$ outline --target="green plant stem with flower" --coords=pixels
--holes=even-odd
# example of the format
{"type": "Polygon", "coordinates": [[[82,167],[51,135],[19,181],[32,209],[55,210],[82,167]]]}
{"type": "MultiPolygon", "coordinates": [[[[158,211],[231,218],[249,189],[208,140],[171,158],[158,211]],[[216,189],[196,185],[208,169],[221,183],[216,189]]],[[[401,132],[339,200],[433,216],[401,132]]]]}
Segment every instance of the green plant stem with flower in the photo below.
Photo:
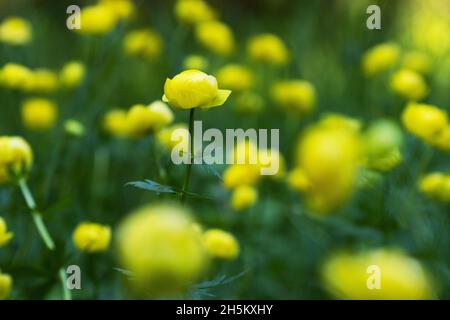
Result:
{"type": "Polygon", "coordinates": [[[189,162],[184,182],[182,192],[181,199],[181,203],[185,203],[188,189],[189,185],[192,168],[192,164],[194,160],[194,133],[193,129],[194,121],[194,112],[195,108],[191,108],[193,109],[190,109],[189,122],[189,139],[190,137],[189,152],[190,162],[189,162]]]}

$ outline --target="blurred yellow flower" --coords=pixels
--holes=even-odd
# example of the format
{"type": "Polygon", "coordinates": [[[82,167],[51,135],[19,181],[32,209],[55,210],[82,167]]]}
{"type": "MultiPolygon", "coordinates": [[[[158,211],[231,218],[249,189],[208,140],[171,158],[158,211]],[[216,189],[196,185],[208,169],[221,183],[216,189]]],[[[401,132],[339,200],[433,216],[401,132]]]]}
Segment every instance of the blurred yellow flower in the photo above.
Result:
{"type": "Polygon", "coordinates": [[[15,136],[0,136],[0,184],[9,182],[27,175],[31,167],[33,160],[33,156],[31,148],[27,142],[23,138],[15,136]]]}
{"type": "Polygon", "coordinates": [[[119,109],[112,109],[106,113],[103,119],[103,127],[106,132],[113,136],[120,137],[124,137],[128,134],[127,121],[127,112],[123,110],[119,109]]]}
{"type": "Polygon", "coordinates": [[[117,22],[118,18],[115,10],[111,6],[98,3],[99,4],[83,7],[80,13],[80,29],[74,29],[83,34],[103,35],[111,31],[115,26],[117,22]]]}
{"type": "Polygon", "coordinates": [[[111,230],[109,226],[88,222],[83,222],[78,225],[75,229],[73,233],[72,238],[75,247],[81,251],[91,253],[101,252],[107,250],[109,246],[111,238],[111,230]]]}
{"type": "Polygon", "coordinates": [[[12,232],[8,232],[6,223],[2,217],[0,217],[0,247],[4,246],[10,242],[13,237],[14,234],[12,232]]]}
{"type": "Polygon", "coordinates": [[[432,62],[429,56],[423,52],[417,51],[410,51],[405,54],[402,60],[402,67],[422,74],[426,74],[430,72],[432,62]]]}
{"type": "Polygon", "coordinates": [[[287,49],[283,41],[277,36],[273,34],[261,34],[255,36],[250,39],[247,45],[247,53],[253,60],[258,61],[263,63],[267,63],[275,65],[283,65],[287,63],[289,59],[289,54],[287,49]]]}
{"type": "Polygon", "coordinates": [[[362,124],[360,120],[343,115],[335,113],[325,113],[320,119],[318,124],[320,127],[336,129],[347,130],[351,132],[357,133],[361,130],[362,124]]]}
{"type": "Polygon", "coordinates": [[[239,164],[234,164],[227,167],[223,174],[223,180],[224,186],[228,189],[232,189],[244,185],[253,185],[257,183],[260,179],[260,170],[257,165],[239,164]]]}
{"type": "Polygon", "coordinates": [[[67,134],[74,137],[79,137],[84,135],[85,133],[85,128],[83,124],[77,120],[73,119],[69,119],[64,122],[64,129],[67,134]]]}
{"type": "Polygon", "coordinates": [[[8,17],[0,23],[0,41],[8,44],[17,46],[26,44],[30,42],[32,38],[32,29],[30,24],[25,19],[18,17],[8,17]]]}
{"type": "Polygon", "coordinates": [[[288,81],[281,81],[274,84],[271,91],[271,95],[274,101],[282,107],[285,111],[292,112],[302,114],[307,114],[311,112],[315,107],[316,97],[315,90],[313,85],[306,81],[298,80],[292,80],[288,81]]]}
{"type": "Polygon", "coordinates": [[[156,33],[149,29],[140,29],[138,30],[134,30],[127,33],[123,41],[123,46],[126,54],[133,56],[138,56],[150,60],[150,61],[160,56],[163,46],[161,37],[156,33]]]}
{"type": "Polygon", "coordinates": [[[284,177],[286,173],[286,169],[285,162],[283,155],[277,150],[273,149],[266,149],[258,148],[258,160],[257,164],[259,168],[260,172],[264,172],[261,170],[265,169],[265,171],[273,171],[273,174],[267,176],[274,179],[280,179],[284,177]]]}
{"type": "Polygon", "coordinates": [[[0,271],[0,300],[7,300],[10,295],[13,283],[13,280],[11,276],[7,274],[5,274],[0,271]]]}
{"type": "Polygon", "coordinates": [[[253,187],[247,185],[243,185],[238,187],[233,191],[231,201],[231,206],[234,210],[239,211],[241,211],[247,209],[253,205],[257,200],[258,198],[258,194],[257,190],[253,187]]]}
{"type": "Polygon", "coordinates": [[[310,185],[310,183],[304,170],[298,167],[288,173],[287,180],[288,185],[293,189],[300,192],[305,192],[309,189],[310,185]]]}
{"type": "Polygon", "coordinates": [[[18,64],[12,63],[8,63],[0,69],[0,84],[6,87],[16,89],[21,89],[21,90],[25,89],[28,83],[30,82],[33,75],[32,71],[26,67],[18,64]]]}
{"type": "Polygon", "coordinates": [[[220,86],[226,89],[239,92],[247,90],[254,86],[254,77],[252,72],[246,67],[241,65],[235,64],[228,64],[218,70],[216,74],[217,80],[220,86]]]}
{"type": "Polygon", "coordinates": [[[56,90],[58,86],[58,77],[56,73],[50,70],[46,69],[37,69],[31,72],[31,76],[25,86],[25,90],[31,92],[48,93],[52,92],[56,90]]]}
{"type": "Polygon", "coordinates": [[[171,126],[164,128],[157,133],[156,137],[158,141],[166,150],[170,151],[177,145],[182,142],[184,144],[181,148],[182,152],[188,152],[189,144],[189,133],[188,126],[183,123],[175,124],[171,126]],[[172,140],[172,135],[176,129],[180,133],[180,139],[176,139],[172,140]]]}
{"type": "Polygon", "coordinates": [[[196,24],[214,19],[216,15],[214,11],[208,4],[208,3],[202,0],[178,0],[174,6],[176,16],[181,22],[189,24],[196,24]]]}
{"type": "Polygon", "coordinates": [[[362,58],[362,68],[364,73],[368,76],[372,76],[379,73],[384,71],[394,66],[398,60],[400,53],[400,49],[397,44],[388,42],[376,45],[365,52],[362,58]]]}
{"type": "Polygon", "coordinates": [[[209,229],[204,233],[203,238],[204,243],[208,252],[211,256],[216,258],[228,260],[232,260],[236,258],[239,254],[240,249],[239,244],[235,237],[231,234],[225,231],[218,229],[209,229]]]}
{"type": "Polygon", "coordinates": [[[128,216],[121,224],[117,234],[119,259],[124,268],[132,273],[132,279],[130,283],[135,290],[142,295],[155,296],[165,296],[178,293],[197,281],[208,267],[209,259],[202,241],[202,236],[196,229],[187,209],[173,204],[157,204],[141,208],[128,216]]]}
{"type": "Polygon", "coordinates": [[[210,108],[220,106],[225,103],[232,91],[218,89],[218,86],[216,78],[201,71],[197,70],[186,70],[177,75],[172,79],[167,79],[164,86],[164,92],[163,101],[167,102],[176,109],[190,109],[199,107],[202,108],[210,108]]]}
{"type": "Polygon", "coordinates": [[[392,90],[400,96],[406,99],[414,101],[419,100],[425,97],[428,93],[428,89],[424,79],[420,74],[414,71],[406,69],[401,69],[393,74],[390,81],[390,86],[392,90]]]}
{"type": "Polygon", "coordinates": [[[419,181],[419,187],[420,191],[426,195],[436,199],[440,201],[446,202],[450,202],[450,174],[446,174],[438,172],[434,172],[426,175],[422,177],[419,181]]]}
{"type": "Polygon", "coordinates": [[[174,117],[173,113],[166,103],[158,100],[147,106],[143,105],[135,105],[131,107],[127,114],[126,120],[127,132],[130,135],[134,137],[141,137],[146,134],[157,131],[164,127],[172,122],[174,117]]]}
{"type": "Polygon", "coordinates": [[[100,0],[99,4],[107,7],[111,9],[111,10],[115,15],[117,19],[122,20],[126,20],[130,18],[134,13],[135,11],[135,7],[132,0],[100,0]]]}
{"type": "Polygon", "coordinates": [[[350,253],[339,253],[328,258],[325,262],[322,268],[322,275],[323,281],[328,290],[336,297],[346,299],[431,299],[434,295],[429,276],[420,262],[399,250],[382,248],[356,254],[350,253]],[[377,276],[379,276],[379,283],[377,281],[377,276]],[[378,285],[379,284],[379,288],[373,288],[378,285]]]}
{"type": "Polygon", "coordinates": [[[21,111],[23,125],[30,130],[45,131],[53,127],[56,121],[57,117],[57,108],[54,102],[47,99],[39,98],[31,98],[24,101],[21,111]]]}
{"type": "Polygon", "coordinates": [[[247,91],[245,92],[239,93],[236,97],[234,101],[235,102],[234,109],[237,112],[247,114],[253,114],[258,113],[262,111],[264,107],[264,99],[258,94],[255,92],[247,91]]]}
{"type": "Polygon", "coordinates": [[[234,37],[232,31],[229,26],[221,22],[217,21],[206,21],[208,22],[203,22],[197,25],[195,32],[196,38],[199,42],[199,43],[212,52],[216,54],[225,56],[230,54],[233,52],[235,45],[234,37]]]}
{"type": "Polygon", "coordinates": [[[60,83],[64,86],[68,88],[73,88],[78,86],[83,80],[85,76],[86,70],[85,66],[82,62],[78,61],[70,61],[62,67],[61,72],[60,70],[59,77],[60,83]]]}
{"type": "Polygon", "coordinates": [[[184,69],[195,69],[200,70],[206,72],[209,66],[209,61],[204,56],[198,55],[189,55],[184,59],[183,63],[184,69]]]}

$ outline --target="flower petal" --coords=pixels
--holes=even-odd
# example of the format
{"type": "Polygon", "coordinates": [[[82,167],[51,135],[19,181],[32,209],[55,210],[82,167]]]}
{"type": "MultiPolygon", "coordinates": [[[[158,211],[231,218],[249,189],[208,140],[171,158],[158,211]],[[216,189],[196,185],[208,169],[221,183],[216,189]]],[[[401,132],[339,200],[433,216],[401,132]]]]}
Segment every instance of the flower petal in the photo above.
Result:
{"type": "Polygon", "coordinates": [[[219,89],[216,98],[210,103],[201,107],[203,109],[207,109],[220,106],[224,104],[230,95],[231,94],[231,90],[227,90],[219,89]]]}

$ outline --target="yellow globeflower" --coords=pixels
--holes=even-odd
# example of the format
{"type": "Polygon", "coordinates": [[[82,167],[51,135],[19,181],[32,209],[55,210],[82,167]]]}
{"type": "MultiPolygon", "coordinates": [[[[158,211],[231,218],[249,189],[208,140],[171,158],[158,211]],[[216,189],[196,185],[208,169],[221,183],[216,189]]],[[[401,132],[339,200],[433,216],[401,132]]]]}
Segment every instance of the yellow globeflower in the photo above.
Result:
{"type": "Polygon", "coordinates": [[[310,113],[315,107],[316,96],[314,86],[307,81],[297,80],[292,80],[288,81],[282,81],[277,83],[273,85],[271,93],[273,100],[278,104],[285,110],[289,112],[304,114],[310,113]]]}
{"type": "Polygon", "coordinates": [[[25,20],[19,17],[8,17],[3,21],[1,22],[0,27],[0,41],[12,45],[24,45],[30,42],[32,38],[32,30],[30,24],[25,20]]]}
{"type": "Polygon", "coordinates": [[[232,189],[239,186],[246,185],[253,185],[257,183],[260,179],[260,168],[256,165],[237,164],[233,164],[226,168],[223,174],[223,181],[225,188],[232,189]]]}
{"type": "Polygon", "coordinates": [[[117,19],[121,20],[125,20],[129,18],[133,15],[135,11],[135,8],[132,0],[101,0],[99,4],[107,7],[111,9],[111,10],[115,15],[117,19]]]}
{"type": "Polygon", "coordinates": [[[32,72],[28,82],[26,83],[25,90],[32,92],[40,92],[47,93],[55,91],[58,85],[58,77],[56,73],[50,70],[44,69],[37,69],[32,72]]]}
{"type": "Polygon", "coordinates": [[[246,209],[253,205],[257,200],[258,198],[258,193],[256,189],[250,186],[244,185],[237,187],[233,192],[231,200],[231,207],[237,211],[241,211],[246,209]]]}
{"type": "Polygon", "coordinates": [[[201,71],[197,70],[186,70],[177,75],[172,79],[167,79],[164,86],[164,92],[163,101],[167,102],[176,109],[190,109],[199,107],[207,109],[210,108],[220,106],[225,103],[232,91],[218,89],[218,86],[216,78],[201,71]]]}
{"type": "Polygon", "coordinates": [[[136,137],[140,137],[148,133],[157,131],[159,130],[173,121],[174,116],[171,110],[166,103],[158,100],[154,102],[147,106],[141,105],[135,105],[128,111],[126,123],[129,134],[136,137]]]}
{"type": "Polygon", "coordinates": [[[393,74],[390,81],[390,86],[393,91],[400,96],[406,99],[415,101],[424,98],[428,93],[428,89],[424,79],[420,74],[414,71],[406,69],[401,69],[393,74]]]}
{"type": "Polygon", "coordinates": [[[422,74],[426,74],[430,72],[431,68],[431,60],[429,56],[423,52],[417,51],[411,51],[409,52],[408,52],[404,55],[402,63],[402,67],[422,74]]]}
{"type": "Polygon", "coordinates": [[[127,122],[127,112],[123,110],[119,109],[114,109],[105,114],[103,121],[103,127],[106,132],[113,136],[121,137],[125,137],[128,133],[127,122]]]}
{"type": "Polygon", "coordinates": [[[86,71],[85,66],[82,62],[78,61],[71,61],[64,65],[60,72],[59,77],[60,82],[64,87],[70,88],[77,87],[83,80],[85,76],[86,71]]]}
{"type": "Polygon", "coordinates": [[[127,33],[123,41],[123,46],[126,54],[133,56],[136,56],[151,60],[159,57],[161,53],[162,49],[162,40],[160,36],[152,30],[148,29],[142,29],[138,30],[134,30],[127,33]]]}
{"type": "Polygon", "coordinates": [[[11,276],[7,274],[5,274],[0,271],[0,300],[3,300],[8,299],[9,296],[12,288],[13,282],[13,280],[11,276]]]}
{"type": "Polygon", "coordinates": [[[6,87],[15,89],[19,89],[23,90],[31,80],[33,74],[31,70],[24,66],[18,64],[12,63],[6,63],[0,71],[0,84],[6,87]]]}
{"type": "Polygon", "coordinates": [[[35,130],[44,131],[49,129],[53,127],[57,118],[57,108],[54,102],[47,99],[39,98],[32,98],[27,100],[22,104],[22,108],[21,112],[23,125],[27,128],[31,130],[35,130]]]}
{"type": "Polygon", "coordinates": [[[183,64],[183,65],[185,69],[195,69],[205,71],[207,70],[209,66],[209,62],[204,56],[198,55],[189,55],[184,59],[183,64]]]}
{"type": "Polygon", "coordinates": [[[202,0],[178,0],[174,6],[176,16],[181,22],[189,24],[195,24],[215,19],[215,13],[213,9],[208,5],[208,3],[202,0]]]}
{"type": "Polygon", "coordinates": [[[443,147],[443,137],[446,137],[449,126],[448,116],[446,112],[432,105],[413,103],[409,103],[402,114],[402,123],[408,131],[426,142],[437,147],[443,147]]]}
{"type": "Polygon", "coordinates": [[[182,152],[188,152],[189,144],[189,133],[188,126],[183,123],[179,124],[175,124],[171,126],[164,128],[157,133],[156,137],[159,142],[166,150],[170,151],[177,145],[182,142],[184,144],[181,148],[182,152]],[[172,140],[172,136],[176,130],[177,131],[177,135],[172,140]]]}
{"type": "Polygon", "coordinates": [[[233,91],[244,91],[249,89],[253,87],[254,81],[254,77],[252,72],[246,67],[241,65],[235,64],[228,64],[217,71],[217,80],[220,86],[226,89],[229,89],[233,91]]]}
{"type": "Polygon", "coordinates": [[[13,236],[13,234],[12,232],[8,232],[6,223],[2,217],[0,217],[0,247],[4,246],[9,243],[13,236]]]}
{"type": "Polygon", "coordinates": [[[236,258],[239,254],[240,249],[239,244],[235,237],[231,234],[225,231],[218,229],[210,229],[205,232],[203,236],[203,240],[205,245],[208,252],[211,256],[216,258],[228,260],[232,260],[236,258]]]}
{"type": "Polygon", "coordinates": [[[310,183],[304,170],[300,168],[296,168],[294,169],[288,173],[287,180],[288,185],[293,189],[300,192],[307,192],[310,186],[310,183]]]}
{"type": "Polygon", "coordinates": [[[212,52],[216,54],[225,56],[231,54],[234,49],[235,45],[234,37],[232,32],[230,28],[225,24],[221,22],[217,21],[207,21],[209,22],[204,22],[197,25],[195,33],[196,37],[200,44],[212,52]]]}
{"type": "Polygon", "coordinates": [[[109,246],[111,238],[111,230],[109,226],[88,222],[83,222],[78,225],[75,229],[73,233],[72,238],[74,244],[76,248],[82,251],[90,253],[101,252],[107,250],[109,246]]]}
{"type": "Polygon", "coordinates": [[[209,261],[208,256],[202,241],[202,235],[195,226],[188,210],[177,205],[167,204],[157,204],[141,208],[128,216],[121,224],[117,234],[118,253],[122,266],[132,273],[132,287],[140,294],[150,296],[170,296],[186,289],[200,278],[208,267],[209,261]]]}
{"type": "Polygon", "coordinates": [[[284,43],[278,36],[271,34],[260,34],[250,39],[247,46],[247,53],[253,60],[265,63],[276,65],[283,65],[287,63],[289,59],[289,54],[287,49],[284,43]]]}
{"type": "Polygon", "coordinates": [[[99,4],[88,6],[81,9],[80,16],[80,29],[74,29],[83,34],[89,34],[100,35],[105,34],[111,31],[115,26],[117,22],[118,18],[117,14],[111,6],[106,5],[99,3],[99,4]]]}
{"type": "Polygon", "coordinates": [[[382,248],[361,253],[339,253],[332,256],[326,260],[322,268],[322,275],[323,281],[327,289],[335,296],[342,299],[428,299],[433,298],[434,294],[429,276],[420,262],[399,250],[382,248]]]}
{"type": "Polygon", "coordinates": [[[391,43],[383,43],[375,46],[371,48],[363,55],[362,60],[362,68],[364,72],[367,76],[372,76],[388,69],[394,66],[397,61],[400,54],[400,49],[397,44],[391,43]]]}
{"type": "Polygon", "coordinates": [[[33,160],[33,156],[31,148],[27,142],[23,138],[19,137],[0,136],[0,184],[9,182],[27,175],[31,167],[33,160]]]}
{"type": "Polygon", "coordinates": [[[264,107],[264,100],[259,94],[249,91],[239,93],[235,99],[235,105],[234,110],[241,113],[246,113],[250,114],[259,113],[264,107]]]}
{"type": "Polygon", "coordinates": [[[426,195],[436,199],[440,201],[450,202],[450,174],[445,174],[438,172],[428,174],[423,177],[419,180],[419,187],[420,191],[426,195]]]}

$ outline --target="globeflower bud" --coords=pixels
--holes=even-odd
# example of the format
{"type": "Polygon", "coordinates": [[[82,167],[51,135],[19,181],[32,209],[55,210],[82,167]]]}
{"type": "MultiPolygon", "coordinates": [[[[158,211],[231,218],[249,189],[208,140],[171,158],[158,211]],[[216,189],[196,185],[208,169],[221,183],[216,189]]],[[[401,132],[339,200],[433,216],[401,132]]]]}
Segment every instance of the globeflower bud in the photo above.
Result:
{"type": "Polygon", "coordinates": [[[173,114],[169,107],[164,102],[160,101],[155,101],[148,106],[140,105],[135,105],[128,111],[127,116],[126,122],[127,126],[128,134],[134,137],[140,137],[148,133],[157,131],[159,130],[173,121],[173,114]]]}
{"type": "Polygon", "coordinates": [[[217,21],[207,21],[209,22],[204,22],[197,25],[195,32],[196,37],[200,44],[204,46],[207,49],[216,54],[226,56],[232,53],[234,49],[235,45],[234,37],[232,32],[230,28],[225,24],[217,21]]]}
{"type": "Polygon", "coordinates": [[[400,54],[400,49],[397,44],[391,43],[383,43],[375,46],[371,48],[363,55],[362,62],[362,68],[364,72],[367,76],[372,76],[388,69],[392,67],[397,61],[400,54]]]}
{"type": "Polygon", "coordinates": [[[0,136],[0,184],[10,182],[23,177],[27,175],[31,167],[33,160],[33,156],[31,148],[27,142],[22,137],[16,137],[0,136]]]}
{"type": "Polygon", "coordinates": [[[125,53],[131,56],[135,56],[144,58],[150,60],[157,58],[160,56],[163,46],[161,37],[156,33],[149,29],[142,29],[140,30],[135,30],[128,33],[125,37],[123,41],[123,45],[125,53]]]}
{"type": "Polygon", "coordinates": [[[110,6],[99,3],[99,4],[88,6],[83,8],[80,13],[80,24],[81,28],[75,30],[83,34],[103,35],[111,31],[115,26],[118,20],[115,10],[110,6]]]}
{"type": "Polygon", "coordinates": [[[103,119],[103,126],[104,130],[113,136],[120,137],[124,137],[128,134],[127,121],[127,112],[123,110],[119,109],[113,109],[106,113],[103,119]]]}
{"type": "Polygon", "coordinates": [[[178,19],[182,22],[189,24],[196,24],[214,19],[216,14],[212,8],[208,4],[208,3],[202,0],[178,0],[175,5],[175,14],[178,19]]]}
{"type": "Polygon", "coordinates": [[[275,84],[272,88],[271,94],[274,101],[282,107],[285,111],[297,113],[302,114],[308,114],[313,110],[315,106],[316,96],[314,87],[310,83],[306,81],[298,80],[293,80],[289,81],[282,81],[275,84]]]}
{"type": "Polygon", "coordinates": [[[78,225],[75,229],[72,236],[73,242],[77,249],[85,252],[92,253],[101,252],[107,250],[109,246],[111,237],[111,230],[109,226],[101,225],[96,223],[84,222],[78,225]]]}
{"type": "Polygon", "coordinates": [[[22,121],[24,126],[30,130],[45,131],[53,127],[55,123],[57,116],[57,108],[54,102],[46,99],[40,98],[32,98],[25,101],[22,105],[22,121]]]}
{"type": "Polygon", "coordinates": [[[254,78],[252,72],[247,68],[243,66],[236,64],[228,64],[217,71],[217,79],[220,86],[227,89],[235,91],[244,91],[249,89],[253,86],[254,82],[254,78]]]}
{"type": "Polygon", "coordinates": [[[289,58],[289,54],[287,49],[284,43],[278,36],[271,34],[260,34],[250,39],[247,46],[247,52],[250,57],[254,60],[263,63],[268,63],[274,65],[284,65],[288,62],[289,58]]]}
{"type": "Polygon", "coordinates": [[[9,296],[12,288],[13,282],[13,280],[11,276],[7,274],[5,274],[0,271],[0,300],[3,300],[8,299],[9,296]]]}
{"type": "Polygon", "coordinates": [[[216,258],[228,260],[232,260],[236,258],[239,254],[240,248],[238,242],[233,235],[225,231],[218,229],[210,229],[205,232],[203,236],[203,240],[205,245],[208,252],[211,256],[216,258]]]}
{"type": "Polygon", "coordinates": [[[68,88],[73,88],[78,86],[83,80],[86,72],[84,64],[78,61],[71,61],[63,66],[61,70],[59,75],[60,83],[64,86],[68,88]]]}
{"type": "Polygon", "coordinates": [[[200,55],[189,55],[184,59],[183,64],[183,65],[185,69],[195,69],[205,71],[208,69],[209,65],[209,60],[204,57],[200,55]]]}
{"type": "Polygon", "coordinates": [[[223,183],[226,188],[231,189],[244,185],[253,185],[257,183],[260,179],[260,173],[258,165],[240,164],[233,164],[226,168],[223,174],[223,183]]]}
{"type": "Polygon", "coordinates": [[[8,232],[6,223],[2,217],[0,217],[0,247],[4,246],[9,243],[13,236],[13,234],[12,232],[8,232]]]}
{"type": "Polygon", "coordinates": [[[416,101],[421,99],[425,97],[428,93],[428,89],[426,84],[422,76],[418,73],[414,71],[406,69],[401,69],[392,75],[391,79],[390,84],[391,89],[400,96],[404,98],[409,100],[416,101]]]}
{"type": "Polygon", "coordinates": [[[31,80],[33,74],[31,70],[24,66],[18,64],[12,63],[6,63],[0,71],[0,84],[6,87],[14,89],[19,89],[24,90],[27,85],[31,80]]]}
{"type": "Polygon", "coordinates": [[[231,200],[231,206],[234,210],[241,211],[247,209],[253,205],[257,200],[258,198],[258,194],[254,187],[243,185],[238,187],[233,191],[233,192],[231,200]]]}
{"type": "Polygon", "coordinates": [[[10,45],[19,46],[24,45],[30,42],[32,38],[32,30],[30,24],[25,20],[19,17],[7,17],[0,25],[0,41],[10,45]]]}

